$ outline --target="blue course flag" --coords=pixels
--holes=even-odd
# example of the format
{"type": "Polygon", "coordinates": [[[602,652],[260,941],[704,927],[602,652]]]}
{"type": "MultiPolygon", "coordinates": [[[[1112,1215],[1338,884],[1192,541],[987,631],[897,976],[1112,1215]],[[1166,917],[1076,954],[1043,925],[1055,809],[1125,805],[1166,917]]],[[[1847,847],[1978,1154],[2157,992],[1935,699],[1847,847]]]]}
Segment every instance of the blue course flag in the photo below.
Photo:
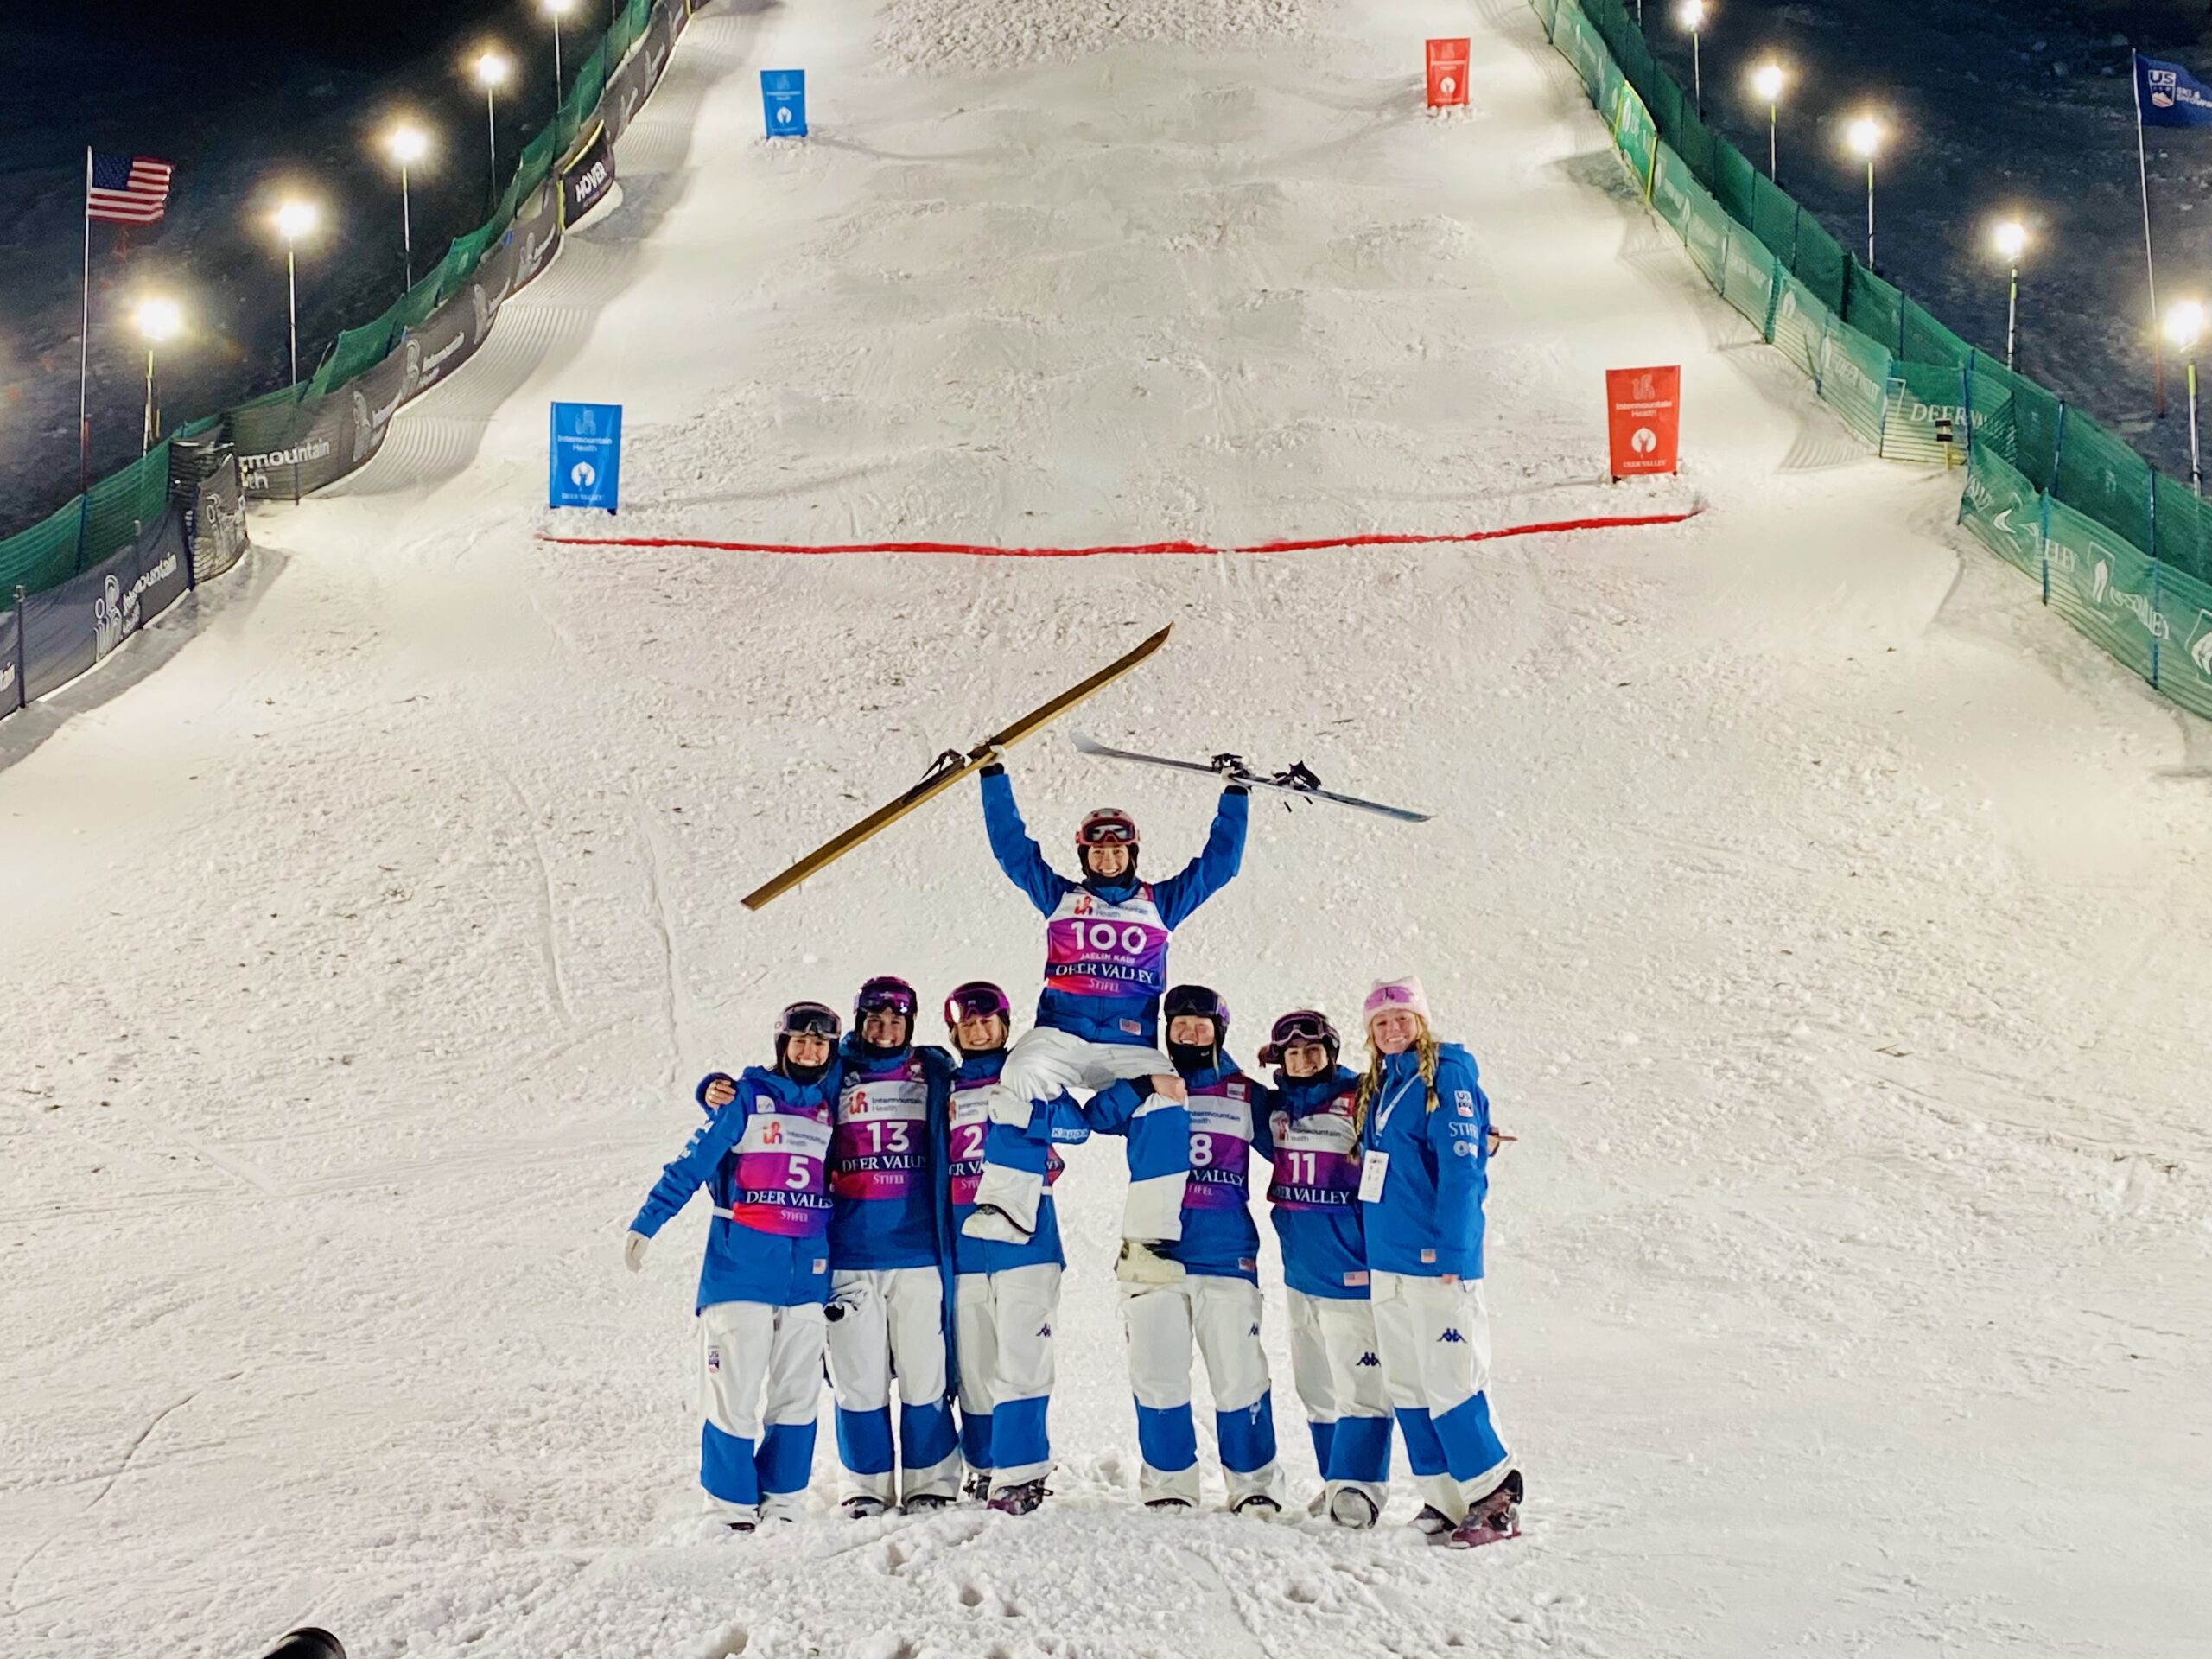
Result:
{"type": "Polygon", "coordinates": [[[2143,126],[2187,127],[2212,126],[2212,92],[2180,65],[2135,54],[2134,58],[2139,119],[2143,126]]]}
{"type": "Polygon", "coordinates": [[[761,70],[760,76],[767,137],[804,137],[808,131],[805,107],[804,71],[801,70],[761,70]]]}
{"type": "Polygon", "coordinates": [[[551,452],[549,505],[554,507],[580,507],[616,512],[619,501],[622,407],[618,405],[556,403],[551,405],[551,452]]]}

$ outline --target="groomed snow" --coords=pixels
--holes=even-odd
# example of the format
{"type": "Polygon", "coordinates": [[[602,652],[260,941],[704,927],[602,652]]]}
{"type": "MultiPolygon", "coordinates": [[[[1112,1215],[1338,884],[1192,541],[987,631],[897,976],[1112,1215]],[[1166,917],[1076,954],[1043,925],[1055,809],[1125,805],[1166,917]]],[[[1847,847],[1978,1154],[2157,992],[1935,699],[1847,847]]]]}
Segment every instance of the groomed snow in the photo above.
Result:
{"type": "MultiPolygon", "coordinates": [[[[1950,531],[1957,481],[1867,461],[1633,200],[1576,86],[1518,2],[1064,6],[819,0],[699,19],[623,156],[625,203],[505,311],[486,355],[404,415],[378,461],[329,498],[257,518],[253,565],[1,734],[0,1652],[25,1656],[246,1655],[292,1623],[327,1624],[359,1656],[968,1656],[1900,1654],[2190,1656],[2212,1618],[2207,1059],[2212,747],[1950,531]],[[702,1212],[664,1232],[641,1280],[620,1271],[623,1225],[695,1120],[690,1079],[758,1057],[774,1007],[898,970],[934,995],[978,973],[1033,985],[1038,925],[992,866],[964,790],[756,916],[737,895],[963,744],[1172,620],[1171,646],[1074,723],[1146,749],[1308,760],[1331,784],[1437,811],[1428,827],[1263,810],[1242,877],[1178,938],[1175,970],[1229,993],[1243,1055],[1270,1014],[1314,1000],[1344,1014],[1373,976],[1417,970],[1521,1140],[1497,1166],[1491,1253],[1497,1412],[1530,1483],[1522,1541],[1464,1557],[1382,1533],[1143,1514],[1107,1254],[1119,1186],[1111,1151],[1084,1152],[1062,1189],[1075,1262],[1062,1320],[1057,1496],[1038,1516],[810,1522],[736,1541],[697,1522],[690,1308],[702,1212]],[[632,432],[622,532],[794,541],[934,537],[1029,544],[1450,530],[1705,503],[1688,526],[1414,550],[1039,562],[565,549],[538,542],[547,399],[621,400],[632,432]],[[1601,485],[1601,369],[1675,360],[1684,365],[1690,472],[1649,489],[1601,485]],[[1437,121],[1418,109],[1421,37],[1471,32],[1476,111],[1437,121]],[[755,68],[805,66],[819,133],[803,148],[761,143],[755,68]]],[[[1205,789],[1078,760],[1058,732],[1016,752],[1016,788],[1048,849],[1100,799],[1132,806],[1158,865],[1198,844],[1205,789]]],[[[1300,1504],[1314,1479],[1278,1340],[1277,1423],[1300,1504]]]]}

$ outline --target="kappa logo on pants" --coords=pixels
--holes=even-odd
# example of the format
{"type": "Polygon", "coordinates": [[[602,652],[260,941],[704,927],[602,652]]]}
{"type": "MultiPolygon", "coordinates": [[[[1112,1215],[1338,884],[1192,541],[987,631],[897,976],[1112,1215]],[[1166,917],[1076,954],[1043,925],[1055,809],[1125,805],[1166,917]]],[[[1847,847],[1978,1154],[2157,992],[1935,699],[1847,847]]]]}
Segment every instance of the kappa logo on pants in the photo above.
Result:
{"type": "Polygon", "coordinates": [[[1040,1338],[1048,1338],[1052,1337],[1052,1332],[1050,1325],[1047,1323],[1040,1326],[1038,1335],[1040,1338]]]}
{"type": "Polygon", "coordinates": [[[1379,1358],[1371,1350],[1362,1354],[1356,1363],[1356,1367],[1367,1367],[1371,1368],[1379,1367],[1379,1358]]]}
{"type": "Polygon", "coordinates": [[[1249,1334],[1256,1338],[1260,1334],[1260,1330],[1256,1322],[1252,1325],[1249,1334]]]}
{"type": "Polygon", "coordinates": [[[1456,1344],[1464,1343],[1465,1339],[1456,1328],[1446,1328],[1438,1338],[1440,1342],[1456,1344]]]}

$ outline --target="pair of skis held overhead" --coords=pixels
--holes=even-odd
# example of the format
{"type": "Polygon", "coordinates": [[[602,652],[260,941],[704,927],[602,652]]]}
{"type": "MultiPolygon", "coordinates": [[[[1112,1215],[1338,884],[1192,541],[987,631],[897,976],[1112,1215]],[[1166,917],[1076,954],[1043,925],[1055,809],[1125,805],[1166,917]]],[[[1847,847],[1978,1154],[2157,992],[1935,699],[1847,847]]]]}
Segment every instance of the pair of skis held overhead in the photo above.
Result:
{"type": "MultiPolygon", "coordinates": [[[[1172,623],[1150,636],[1122,657],[1037,708],[969,751],[949,750],[939,756],[918,784],[826,842],[741,899],[741,903],[756,911],[988,762],[994,756],[1053,721],[1159,651],[1172,632],[1172,623]]],[[[1309,800],[1323,800],[1408,823],[1427,822],[1430,815],[1331,791],[1300,762],[1276,774],[1256,773],[1236,753],[1218,754],[1208,762],[1186,761],[1114,748],[1077,734],[1073,740],[1078,753],[1222,778],[1251,788],[1309,800]]]]}

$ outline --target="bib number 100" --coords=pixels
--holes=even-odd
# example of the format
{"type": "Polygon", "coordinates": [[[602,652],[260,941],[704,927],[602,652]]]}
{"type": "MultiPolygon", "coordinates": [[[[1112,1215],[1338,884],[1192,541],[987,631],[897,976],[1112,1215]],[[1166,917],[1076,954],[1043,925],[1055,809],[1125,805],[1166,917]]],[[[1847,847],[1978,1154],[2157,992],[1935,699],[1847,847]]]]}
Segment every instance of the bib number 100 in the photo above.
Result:
{"type": "Polygon", "coordinates": [[[1081,937],[1085,946],[1093,951],[1111,951],[1118,949],[1125,953],[1135,954],[1143,950],[1148,943],[1147,931],[1141,925],[1133,924],[1118,927],[1109,921],[1095,921],[1081,926],[1081,937]]]}

